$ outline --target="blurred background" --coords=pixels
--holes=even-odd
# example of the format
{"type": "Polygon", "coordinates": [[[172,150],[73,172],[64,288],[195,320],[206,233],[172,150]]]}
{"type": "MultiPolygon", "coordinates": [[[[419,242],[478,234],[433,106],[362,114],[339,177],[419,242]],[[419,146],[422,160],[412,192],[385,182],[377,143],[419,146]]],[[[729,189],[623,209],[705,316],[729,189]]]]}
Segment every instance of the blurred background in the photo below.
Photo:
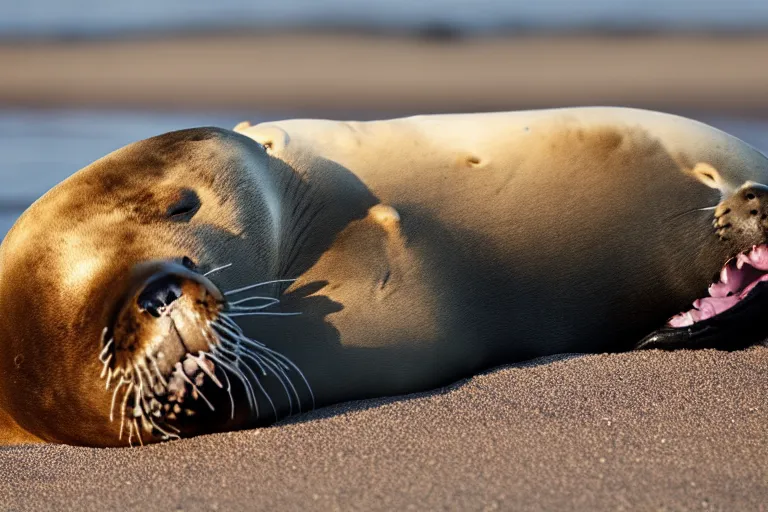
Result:
{"type": "Polygon", "coordinates": [[[501,110],[586,105],[622,105],[664,110],[693,117],[727,130],[766,152],[768,145],[768,0],[472,0],[132,0],[124,3],[105,0],[0,0],[0,236],[4,235],[21,211],[49,188],[86,164],[127,143],[163,132],[198,125],[232,126],[245,119],[255,122],[284,117],[380,118],[420,113],[501,110]]]}

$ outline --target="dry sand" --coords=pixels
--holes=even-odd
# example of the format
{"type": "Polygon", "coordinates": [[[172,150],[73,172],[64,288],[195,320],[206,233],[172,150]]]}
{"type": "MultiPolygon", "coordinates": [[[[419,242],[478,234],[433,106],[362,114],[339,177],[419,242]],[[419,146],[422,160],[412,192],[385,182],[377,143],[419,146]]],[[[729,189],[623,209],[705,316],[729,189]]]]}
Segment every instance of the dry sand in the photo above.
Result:
{"type": "Polygon", "coordinates": [[[435,393],[351,404],[320,410],[272,428],[215,435],[135,449],[91,449],[49,445],[0,449],[0,509],[21,510],[409,510],[705,510],[764,511],[768,506],[768,445],[765,432],[768,424],[768,347],[730,353],[713,351],[647,352],[579,357],[527,367],[501,369],[435,393]]]}
{"type": "Polygon", "coordinates": [[[264,112],[423,111],[458,111],[591,104],[628,105],[678,111],[723,111],[755,115],[768,114],[768,35],[720,36],[535,36],[478,39],[438,40],[353,34],[267,33],[263,34],[194,36],[166,39],[0,44],[0,105],[147,106],[161,108],[233,108],[264,112]]]}
{"type": "MultiPolygon", "coordinates": [[[[322,410],[272,428],[203,437],[139,449],[107,450],[48,445],[0,449],[0,510],[244,510],[400,510],[411,509],[494,510],[766,510],[768,506],[768,347],[733,353],[710,351],[586,356],[527,367],[498,370],[436,393],[352,404],[322,410]]],[[[135,106],[155,108],[236,108],[242,111],[301,112],[475,110],[581,104],[622,104],[672,110],[722,111],[757,115],[768,112],[768,38],[647,37],[534,37],[440,42],[380,37],[270,34],[242,36],[191,37],[173,40],[0,44],[0,105],[135,106]]]]}

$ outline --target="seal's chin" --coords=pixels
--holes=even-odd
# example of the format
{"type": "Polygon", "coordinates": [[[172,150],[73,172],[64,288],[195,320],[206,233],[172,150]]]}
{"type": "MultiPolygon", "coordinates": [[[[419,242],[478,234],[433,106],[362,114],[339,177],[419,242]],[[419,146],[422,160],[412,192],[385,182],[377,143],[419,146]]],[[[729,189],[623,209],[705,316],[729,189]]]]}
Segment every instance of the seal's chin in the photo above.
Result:
{"type": "Polygon", "coordinates": [[[693,304],[693,308],[672,317],[667,323],[668,327],[680,328],[689,326],[715,317],[729,310],[749,297],[752,292],[761,282],[768,281],[768,245],[757,245],[750,250],[739,254],[725,263],[720,273],[719,279],[708,288],[709,296],[698,299],[693,304]]]}

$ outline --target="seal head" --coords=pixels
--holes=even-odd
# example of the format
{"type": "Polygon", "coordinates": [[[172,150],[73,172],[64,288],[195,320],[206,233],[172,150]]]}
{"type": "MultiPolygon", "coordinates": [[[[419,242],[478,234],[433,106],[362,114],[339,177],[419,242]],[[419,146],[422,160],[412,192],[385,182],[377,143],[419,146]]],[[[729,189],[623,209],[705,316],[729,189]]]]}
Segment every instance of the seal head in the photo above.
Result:
{"type": "MultiPolygon", "coordinates": [[[[205,128],[176,132],[138,142],[105,157],[60,184],[29,208],[8,234],[0,251],[0,371],[4,376],[0,392],[0,407],[21,429],[44,441],[106,446],[150,441],[232,427],[239,422],[233,395],[246,389],[236,382],[242,375],[239,339],[244,337],[235,323],[225,321],[227,305],[223,290],[203,274],[236,260],[239,266],[226,274],[232,281],[241,276],[271,276],[277,272],[275,182],[253,171],[268,168],[265,150],[252,140],[229,131],[205,128]],[[224,382],[218,369],[228,371],[235,384],[224,382]],[[211,412],[231,406],[231,414],[211,412]]],[[[288,364],[254,344],[247,346],[249,357],[288,368],[288,364]]],[[[265,302],[247,304],[254,309],[265,306],[265,302]]],[[[218,284],[227,286],[234,282],[223,279],[218,284]]]]}

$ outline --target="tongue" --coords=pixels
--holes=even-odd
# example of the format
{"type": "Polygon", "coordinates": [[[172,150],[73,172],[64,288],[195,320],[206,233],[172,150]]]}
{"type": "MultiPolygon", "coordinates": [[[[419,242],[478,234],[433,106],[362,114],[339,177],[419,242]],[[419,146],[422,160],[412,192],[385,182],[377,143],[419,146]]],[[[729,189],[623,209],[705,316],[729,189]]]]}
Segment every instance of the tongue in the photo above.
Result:
{"type": "Polygon", "coordinates": [[[721,272],[719,281],[710,285],[709,292],[710,296],[696,300],[693,304],[693,309],[679,314],[673,317],[668,321],[668,325],[676,328],[689,326],[695,323],[715,316],[729,309],[749,294],[752,289],[761,281],[768,281],[768,245],[755,246],[748,254],[742,253],[725,264],[721,272]]]}
{"type": "Polygon", "coordinates": [[[686,327],[691,325],[696,322],[710,318],[728,309],[740,301],[740,296],[733,295],[728,297],[709,297],[696,300],[693,304],[694,309],[679,314],[673,317],[668,321],[668,325],[672,327],[686,327]]]}

